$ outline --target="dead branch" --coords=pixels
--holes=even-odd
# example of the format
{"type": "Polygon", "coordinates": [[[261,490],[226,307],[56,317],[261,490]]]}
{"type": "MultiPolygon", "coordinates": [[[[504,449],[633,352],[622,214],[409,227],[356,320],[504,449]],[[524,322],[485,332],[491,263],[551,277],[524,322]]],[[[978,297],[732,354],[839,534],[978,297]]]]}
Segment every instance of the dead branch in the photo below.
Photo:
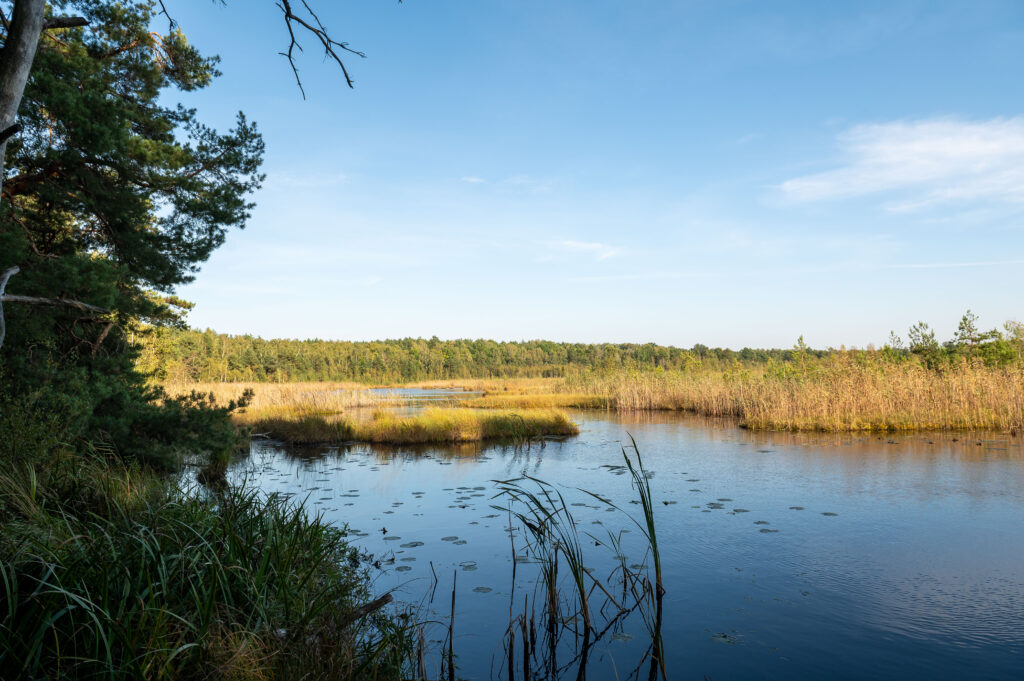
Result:
{"type": "Polygon", "coordinates": [[[111,330],[115,325],[114,321],[108,321],[104,328],[93,345],[92,356],[95,357],[99,351],[100,347],[105,340],[111,330]]]}
{"type": "Polygon", "coordinates": [[[60,17],[54,17],[45,21],[43,25],[43,30],[71,28],[87,26],[89,22],[83,17],[73,17],[64,16],[60,17]]]}
{"type": "Polygon", "coordinates": [[[393,601],[393,597],[389,592],[382,596],[353,610],[343,617],[340,624],[340,628],[344,628],[350,624],[359,620],[371,613],[376,611],[393,601]]]}
{"type": "MultiPolygon", "coordinates": [[[[83,311],[98,314],[110,314],[110,310],[72,299],[64,298],[52,298],[16,295],[5,294],[0,296],[0,303],[7,302],[14,302],[30,304],[53,306],[64,306],[69,307],[83,311]]],[[[19,271],[18,268],[13,268],[15,272],[19,271]]]]}
{"type": "Polygon", "coordinates": [[[278,0],[277,5],[283,14],[289,36],[289,44],[286,52],[279,53],[288,60],[303,98],[305,99],[305,93],[295,60],[295,51],[304,51],[296,37],[295,29],[296,25],[313,35],[320,43],[325,51],[325,57],[334,60],[340,68],[349,87],[353,88],[354,84],[338,51],[345,52],[361,57],[366,57],[365,53],[350,48],[347,43],[336,41],[331,37],[316,13],[305,0],[299,0],[309,16],[308,20],[294,13],[292,0],[278,0]]]}

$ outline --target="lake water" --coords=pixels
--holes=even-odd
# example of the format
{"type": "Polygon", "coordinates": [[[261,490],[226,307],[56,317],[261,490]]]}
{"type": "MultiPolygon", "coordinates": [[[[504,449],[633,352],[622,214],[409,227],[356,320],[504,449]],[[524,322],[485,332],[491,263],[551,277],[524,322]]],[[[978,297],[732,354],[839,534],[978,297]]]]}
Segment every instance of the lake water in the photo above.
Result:
{"type": "MultiPolygon", "coordinates": [[[[441,621],[426,632],[436,647],[445,638],[453,574],[458,574],[454,632],[460,678],[507,678],[503,638],[511,614],[520,613],[537,566],[519,563],[514,597],[509,520],[493,481],[529,474],[562,486],[581,529],[599,539],[632,527],[622,542],[630,563],[644,559],[639,533],[624,515],[606,508],[575,488],[593,490],[640,516],[628,475],[623,474],[621,446],[633,435],[651,476],[666,585],[663,636],[670,679],[1024,679],[1024,450],[1021,439],[997,435],[800,435],[748,432],[727,423],[665,413],[625,415],[577,411],[581,436],[529,447],[384,448],[365,445],[295,449],[254,441],[251,457],[235,465],[230,474],[269,491],[295,494],[335,522],[351,527],[353,540],[382,563],[374,569],[376,594],[394,588],[397,600],[417,606],[421,616],[441,621]]],[[[627,679],[641,660],[650,640],[641,619],[633,615],[596,643],[585,668],[589,679],[627,679]]],[[[585,559],[604,577],[618,563],[608,550],[584,538],[585,559]]],[[[565,678],[575,678],[572,640],[563,639],[559,653],[565,678]]],[[[430,678],[437,677],[437,655],[428,660],[430,678]]],[[[521,553],[522,532],[513,535],[521,553]]]]}

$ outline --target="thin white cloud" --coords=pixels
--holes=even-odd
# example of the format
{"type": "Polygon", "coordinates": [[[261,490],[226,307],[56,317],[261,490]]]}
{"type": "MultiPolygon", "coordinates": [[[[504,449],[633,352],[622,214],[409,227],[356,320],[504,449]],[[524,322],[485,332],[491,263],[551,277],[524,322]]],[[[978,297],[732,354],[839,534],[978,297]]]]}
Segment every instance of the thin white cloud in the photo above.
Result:
{"type": "Polygon", "coordinates": [[[487,181],[481,177],[473,176],[465,176],[460,178],[460,181],[472,184],[477,184],[484,183],[487,181]]]}
{"type": "Polygon", "coordinates": [[[603,260],[621,255],[622,251],[617,247],[612,246],[608,244],[597,242],[584,242],[572,240],[561,240],[551,243],[551,245],[561,250],[571,252],[589,254],[593,255],[596,260],[603,260]]]}
{"type": "Polygon", "coordinates": [[[878,194],[889,195],[884,207],[893,213],[918,211],[937,204],[975,202],[1024,203],[1024,116],[977,121],[947,118],[854,126],[838,136],[837,142],[846,159],[845,164],[831,170],[790,179],[780,185],[781,192],[792,201],[807,202],[852,198],[878,194]]]}

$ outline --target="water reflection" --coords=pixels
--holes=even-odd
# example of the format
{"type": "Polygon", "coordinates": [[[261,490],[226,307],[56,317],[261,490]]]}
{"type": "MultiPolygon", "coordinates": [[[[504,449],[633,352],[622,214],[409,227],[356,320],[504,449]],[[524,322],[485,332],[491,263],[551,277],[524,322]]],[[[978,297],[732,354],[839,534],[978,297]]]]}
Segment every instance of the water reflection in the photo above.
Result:
{"type": "MultiPolygon", "coordinates": [[[[578,524],[599,539],[622,531],[622,555],[630,566],[643,562],[643,545],[626,520],[575,489],[593,490],[630,509],[633,493],[622,469],[621,443],[633,434],[650,469],[665,568],[665,638],[669,677],[690,678],[1018,678],[1024,673],[1024,448],[1018,437],[931,435],[835,435],[749,432],[728,421],[658,413],[626,415],[587,412],[574,415],[584,426],[579,438],[521,448],[467,444],[452,448],[354,445],[286,450],[270,443],[253,443],[252,456],[231,470],[264,488],[302,497],[336,523],[348,523],[361,546],[380,560],[375,590],[392,589],[439,621],[447,621],[452,574],[458,573],[455,652],[462,678],[487,678],[505,669],[509,621],[522,610],[522,590],[513,610],[512,574],[536,582],[537,565],[515,560],[511,547],[521,536],[507,531],[509,517],[493,508],[494,481],[529,474],[560,484],[578,524]]],[[[629,617],[588,652],[587,671],[591,678],[625,678],[648,648],[643,623],[629,617]]],[[[601,547],[586,546],[595,574],[607,575],[620,562],[601,547]]],[[[442,640],[444,630],[428,632],[428,639],[442,640]]]]}

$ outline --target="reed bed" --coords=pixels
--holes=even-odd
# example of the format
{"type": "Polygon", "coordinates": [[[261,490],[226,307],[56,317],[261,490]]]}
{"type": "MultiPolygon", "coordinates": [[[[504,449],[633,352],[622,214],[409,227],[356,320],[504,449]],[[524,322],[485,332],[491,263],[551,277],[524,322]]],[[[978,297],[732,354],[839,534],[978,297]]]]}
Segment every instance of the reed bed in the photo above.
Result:
{"type": "Polygon", "coordinates": [[[366,385],[348,382],[306,382],[284,383],[232,382],[225,383],[209,382],[183,382],[175,381],[162,384],[162,388],[173,398],[196,392],[211,395],[219,405],[238,400],[249,390],[252,396],[248,404],[252,409],[275,408],[302,405],[307,408],[323,412],[339,412],[349,409],[387,404],[395,401],[392,395],[370,392],[366,385]]]}
{"type": "Polygon", "coordinates": [[[514,395],[531,394],[541,394],[554,392],[562,382],[562,378],[480,378],[476,379],[450,379],[414,382],[406,384],[389,384],[383,387],[396,387],[430,389],[441,389],[483,392],[485,395],[498,394],[514,395]]]}
{"type": "Polygon", "coordinates": [[[409,416],[398,415],[385,410],[378,410],[369,421],[358,421],[342,415],[304,410],[298,406],[276,411],[270,410],[247,411],[233,415],[235,423],[276,438],[298,443],[355,441],[387,444],[434,444],[472,442],[487,440],[507,440],[520,441],[547,436],[568,436],[578,434],[579,430],[565,412],[553,409],[479,410],[459,408],[431,408],[409,416]]]}
{"type": "Polygon", "coordinates": [[[1024,370],[1019,366],[989,367],[979,363],[960,362],[938,370],[912,363],[865,362],[841,355],[799,366],[738,367],[723,372],[699,371],[672,373],[593,374],[570,377],[561,388],[572,393],[591,393],[605,397],[613,409],[624,411],[647,410],[684,410],[704,415],[738,417],[743,426],[754,429],[804,431],[1004,430],[1015,434],[1024,430],[1024,370]]]}
{"type": "MultiPolygon", "coordinates": [[[[901,361],[885,360],[879,353],[835,352],[825,358],[799,357],[792,362],[738,363],[723,369],[697,365],[685,371],[621,371],[576,373],[562,379],[481,379],[423,382],[406,387],[459,389],[484,392],[483,396],[458,399],[459,407],[496,410],[577,408],[625,411],[678,410],[709,416],[738,418],[742,425],[751,429],[831,432],[937,430],[1000,430],[1016,433],[1024,432],[1024,365],[991,366],[965,360],[930,369],[912,358],[901,361]]],[[[348,410],[382,404],[380,397],[353,383],[307,383],[285,384],[232,383],[228,384],[174,384],[166,387],[171,394],[183,394],[193,390],[213,393],[219,403],[239,398],[247,388],[256,390],[245,424],[262,423],[270,430],[282,427],[282,421],[306,422],[312,439],[343,439],[342,415],[348,410]],[[322,437],[315,434],[319,421],[335,429],[322,437]]],[[[385,404],[402,404],[400,399],[384,400],[385,404]]]]}
{"type": "Polygon", "coordinates": [[[550,408],[607,409],[613,404],[607,396],[588,394],[558,393],[547,393],[545,394],[490,394],[475,398],[466,399],[461,402],[461,406],[482,409],[550,408]]]}
{"type": "Polygon", "coordinates": [[[301,405],[276,407],[265,407],[258,409],[247,408],[232,414],[231,419],[235,425],[249,430],[251,434],[268,436],[298,444],[310,444],[330,442],[345,442],[357,439],[353,419],[341,412],[321,411],[301,405]]]}

